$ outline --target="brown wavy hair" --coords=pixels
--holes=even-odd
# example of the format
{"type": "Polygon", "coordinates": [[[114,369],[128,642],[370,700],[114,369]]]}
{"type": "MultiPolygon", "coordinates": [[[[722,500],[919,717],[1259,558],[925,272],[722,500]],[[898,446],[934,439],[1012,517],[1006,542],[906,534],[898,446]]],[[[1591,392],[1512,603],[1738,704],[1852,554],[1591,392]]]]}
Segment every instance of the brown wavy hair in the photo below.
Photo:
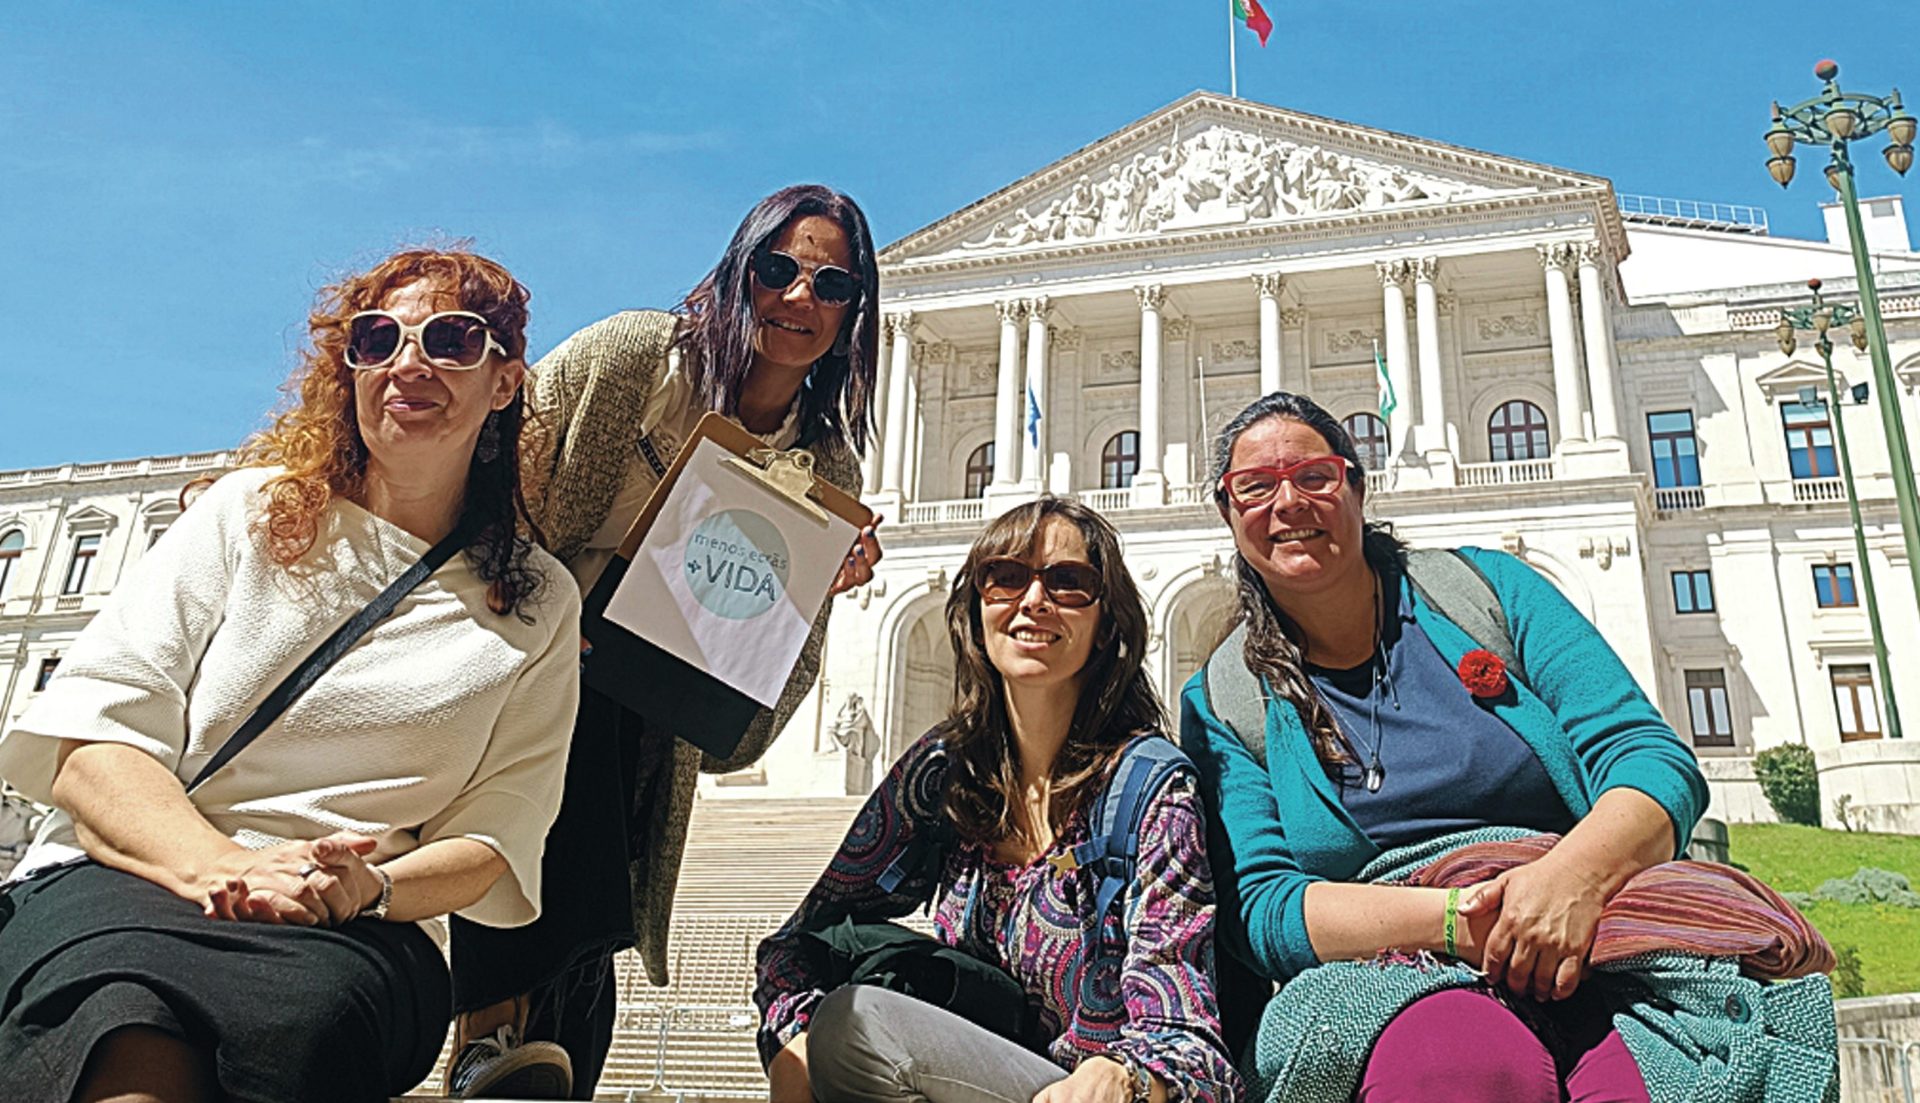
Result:
{"type": "MultiPolygon", "coordinates": [[[[255,527],[273,561],[289,567],[313,549],[321,517],[335,497],[357,500],[364,491],[368,454],[358,423],[352,371],[345,362],[348,318],[362,310],[377,309],[391,291],[424,279],[455,298],[459,308],[481,315],[510,359],[525,360],[528,291],[497,262],[470,251],[461,243],[445,249],[410,249],[393,254],[369,270],[320,289],[308,319],[309,345],[300,352],[301,363],[283,388],[286,400],[270,427],[247,440],[241,451],[241,466],[280,466],[286,470],[265,484],[267,504],[255,527]]],[[[534,540],[542,539],[526,510],[520,479],[522,439],[529,419],[523,389],[497,414],[498,454],[492,461],[471,460],[460,523],[476,535],[464,554],[488,587],[488,606],[500,614],[514,613],[541,588],[543,577],[526,562],[534,540]]]]}
{"type": "Polygon", "coordinates": [[[1051,821],[1057,832],[1094,796],[1115,767],[1126,744],[1137,734],[1165,731],[1165,713],[1144,666],[1149,621],[1141,596],[1123,561],[1118,534],[1099,513],[1072,499],[1046,496],[1013,508],[991,522],[974,542],[954,582],[944,610],[956,661],[953,702],[944,733],[950,761],[943,810],[961,840],[988,845],[1021,833],[1012,812],[1020,797],[1019,759],[1006,705],[1004,680],[987,658],[979,595],[972,582],[975,566],[988,557],[1030,555],[1048,521],[1056,518],[1077,528],[1103,581],[1100,631],[1081,680],[1081,692],[1066,740],[1053,764],[1051,821]]]}

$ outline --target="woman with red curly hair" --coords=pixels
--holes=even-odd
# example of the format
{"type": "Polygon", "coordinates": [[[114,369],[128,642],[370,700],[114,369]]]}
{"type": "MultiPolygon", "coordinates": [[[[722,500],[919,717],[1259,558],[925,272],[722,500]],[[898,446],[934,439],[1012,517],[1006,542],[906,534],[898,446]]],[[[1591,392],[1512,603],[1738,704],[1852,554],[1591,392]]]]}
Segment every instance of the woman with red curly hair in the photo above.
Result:
{"type": "Polygon", "coordinates": [[[0,743],[0,775],[54,809],[0,899],[0,1099],[377,1101],[409,1089],[429,1072],[447,1029],[451,981],[436,942],[441,915],[509,927],[538,917],[541,841],[558,807],[567,747],[552,726],[577,700],[578,592],[563,566],[534,544],[518,490],[527,292],[500,265],[466,251],[404,251],[322,292],[287,411],[245,447],[243,466],[203,492],[80,636],[56,677],[0,743]],[[327,638],[416,563],[425,576],[235,756],[199,778],[231,734],[327,638]]]}

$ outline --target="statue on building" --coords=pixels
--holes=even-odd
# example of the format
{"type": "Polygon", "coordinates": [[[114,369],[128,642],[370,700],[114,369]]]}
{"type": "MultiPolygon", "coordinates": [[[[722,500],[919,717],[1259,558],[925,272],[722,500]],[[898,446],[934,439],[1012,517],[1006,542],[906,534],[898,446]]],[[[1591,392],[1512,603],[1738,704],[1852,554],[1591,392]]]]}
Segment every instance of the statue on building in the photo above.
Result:
{"type": "Polygon", "coordinates": [[[830,728],[831,736],[844,751],[844,792],[850,796],[866,796],[874,785],[874,767],[881,748],[880,738],[858,693],[850,693],[836,714],[830,728]]]}

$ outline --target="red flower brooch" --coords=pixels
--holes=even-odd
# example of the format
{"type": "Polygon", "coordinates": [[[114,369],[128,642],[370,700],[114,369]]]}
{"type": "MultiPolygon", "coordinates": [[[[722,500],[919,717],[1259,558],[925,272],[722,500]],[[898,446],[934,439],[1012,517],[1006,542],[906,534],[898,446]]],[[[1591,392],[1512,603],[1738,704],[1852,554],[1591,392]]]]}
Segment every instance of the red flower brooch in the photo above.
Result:
{"type": "Polygon", "coordinates": [[[1474,649],[1465,653],[1458,664],[1457,672],[1465,687],[1473,697],[1480,699],[1496,698],[1507,692],[1509,681],[1505,664],[1499,657],[1484,649],[1474,649]]]}

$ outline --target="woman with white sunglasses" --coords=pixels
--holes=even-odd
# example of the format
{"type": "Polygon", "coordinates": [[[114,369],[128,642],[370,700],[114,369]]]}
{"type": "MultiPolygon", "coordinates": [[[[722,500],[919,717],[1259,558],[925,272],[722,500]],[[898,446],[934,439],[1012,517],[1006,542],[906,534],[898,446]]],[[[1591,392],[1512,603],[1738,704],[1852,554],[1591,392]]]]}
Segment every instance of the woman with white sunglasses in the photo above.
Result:
{"type": "Polygon", "coordinates": [[[518,493],[526,291],[499,265],[468,252],[403,252],[322,292],[289,409],[245,448],[242,468],[208,487],[136,566],[77,640],[50,684],[0,742],[0,776],[54,809],[0,899],[0,1100],[377,1101],[408,1090],[429,1073],[447,1032],[451,984],[435,937],[438,917],[456,911],[475,924],[523,925],[539,914],[541,840],[559,804],[567,747],[550,722],[576,704],[579,597],[570,576],[532,542],[518,493]],[[372,626],[262,728],[255,707],[281,697],[294,670],[364,611],[372,626]],[[369,600],[389,588],[403,596],[387,611],[369,600]]]}
{"type": "MultiPolygon", "coordinates": [[[[533,367],[534,411],[552,437],[547,458],[534,466],[534,512],[554,553],[567,563],[582,591],[588,593],[698,419],[709,410],[727,414],[774,448],[811,451],[818,475],[857,494],[860,458],[870,438],[878,343],[878,271],[866,219],[853,200],[827,187],[802,184],[760,200],[736,230],[719,262],[674,311],[625,311],[576,333],[533,367]]],[[[548,908],[540,922],[513,932],[455,923],[452,944],[458,1054],[448,1071],[448,1095],[499,1098],[590,1098],[610,1045],[614,1012],[612,953],[637,946],[651,983],[666,985],[668,921],[698,773],[740,770],[760,758],[816,678],[827,610],[823,609],[775,707],[761,711],[730,759],[717,760],[585,686],[574,722],[565,800],[546,845],[548,908]]],[[[867,582],[881,554],[872,526],[850,550],[833,592],[867,582]]]]}

